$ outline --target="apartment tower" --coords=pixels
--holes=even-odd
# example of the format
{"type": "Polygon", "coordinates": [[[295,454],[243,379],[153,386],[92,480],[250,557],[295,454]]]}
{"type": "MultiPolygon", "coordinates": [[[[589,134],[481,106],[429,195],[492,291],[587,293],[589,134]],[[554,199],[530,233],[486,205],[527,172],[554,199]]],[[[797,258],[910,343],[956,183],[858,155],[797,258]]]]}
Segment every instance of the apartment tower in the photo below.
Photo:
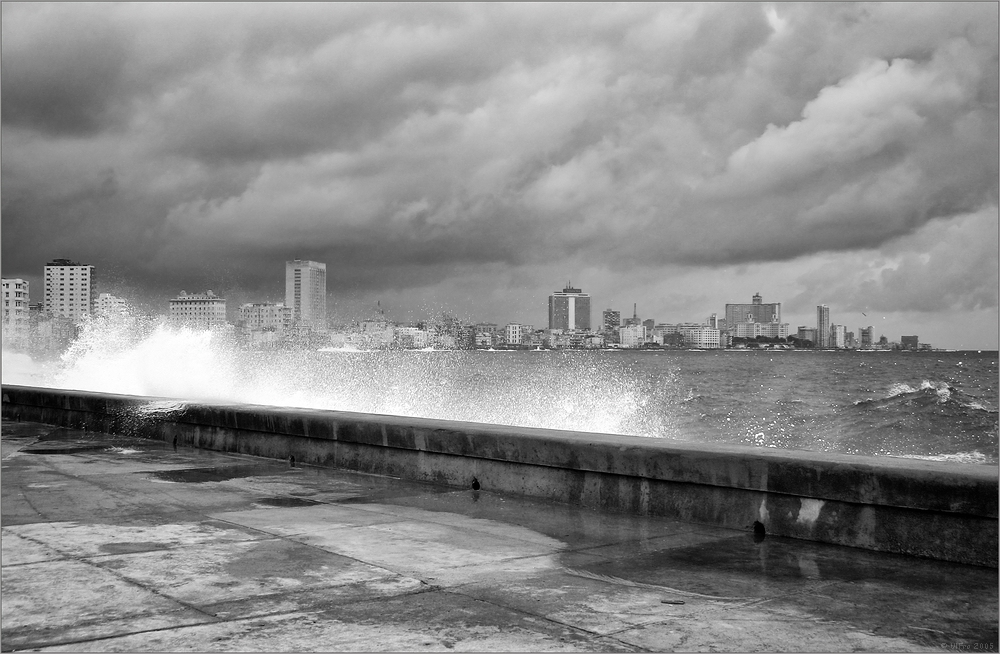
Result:
{"type": "Polygon", "coordinates": [[[94,266],[65,259],[55,259],[44,266],[44,309],[53,315],[78,320],[90,315],[94,311],[97,295],[94,266]]]}
{"type": "Polygon", "coordinates": [[[830,317],[828,305],[818,305],[817,308],[816,346],[820,348],[827,348],[831,346],[830,317]]]}
{"type": "Polygon", "coordinates": [[[556,292],[549,296],[549,329],[570,330],[590,330],[591,326],[590,315],[590,295],[582,292],[581,289],[573,288],[570,283],[560,292],[556,292]]]}
{"type": "Polygon", "coordinates": [[[325,332],[327,328],[326,283],[326,264],[312,261],[295,260],[286,262],[286,285],[285,306],[290,307],[292,311],[292,322],[296,325],[306,327],[318,332],[325,332]]]}

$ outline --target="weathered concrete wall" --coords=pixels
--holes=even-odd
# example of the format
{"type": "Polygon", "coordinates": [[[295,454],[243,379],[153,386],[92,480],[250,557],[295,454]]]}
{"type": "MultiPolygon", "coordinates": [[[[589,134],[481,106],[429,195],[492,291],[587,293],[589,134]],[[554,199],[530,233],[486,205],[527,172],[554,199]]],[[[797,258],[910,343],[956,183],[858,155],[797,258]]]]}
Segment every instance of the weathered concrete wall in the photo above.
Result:
{"type": "Polygon", "coordinates": [[[760,520],[769,534],[996,567],[998,548],[998,468],[883,457],[866,457],[735,446],[691,445],[646,438],[329,411],[246,405],[213,405],[98,393],[3,386],[3,417],[115,433],[140,435],[191,446],[295,461],[470,488],[474,476],[484,488],[578,504],[603,510],[670,517],[693,522],[743,529],[760,520]]]}

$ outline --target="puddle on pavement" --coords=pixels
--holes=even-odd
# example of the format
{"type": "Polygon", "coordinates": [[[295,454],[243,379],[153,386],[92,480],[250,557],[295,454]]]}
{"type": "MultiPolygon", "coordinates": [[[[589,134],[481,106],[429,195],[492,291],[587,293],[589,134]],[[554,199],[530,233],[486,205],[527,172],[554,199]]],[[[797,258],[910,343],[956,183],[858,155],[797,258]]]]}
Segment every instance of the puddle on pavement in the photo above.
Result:
{"type": "Polygon", "coordinates": [[[149,441],[130,437],[116,437],[103,433],[63,427],[54,429],[45,433],[36,435],[33,442],[19,451],[31,454],[66,454],[128,447],[138,453],[137,448],[145,446],[149,441]]]}
{"type": "Polygon", "coordinates": [[[103,544],[99,547],[102,553],[111,554],[128,554],[169,549],[169,545],[164,543],[156,542],[125,542],[123,543],[115,543],[103,544]]]}
{"type": "Polygon", "coordinates": [[[40,435],[37,440],[41,442],[58,441],[102,440],[107,440],[106,435],[98,432],[89,432],[80,429],[62,428],[57,428],[47,433],[40,435]]]}
{"type": "Polygon", "coordinates": [[[151,478],[160,481],[180,483],[196,483],[217,482],[268,474],[274,471],[257,465],[243,466],[238,465],[234,466],[226,466],[158,471],[144,474],[151,478]]]}
{"type": "Polygon", "coordinates": [[[289,507],[297,507],[312,506],[321,504],[321,502],[306,499],[299,497],[272,497],[255,500],[255,503],[267,506],[284,508],[289,507]]]}
{"type": "Polygon", "coordinates": [[[29,454],[69,454],[102,450],[107,449],[111,444],[107,442],[95,441],[91,442],[83,441],[51,441],[47,442],[35,442],[20,449],[21,452],[29,454]]]}

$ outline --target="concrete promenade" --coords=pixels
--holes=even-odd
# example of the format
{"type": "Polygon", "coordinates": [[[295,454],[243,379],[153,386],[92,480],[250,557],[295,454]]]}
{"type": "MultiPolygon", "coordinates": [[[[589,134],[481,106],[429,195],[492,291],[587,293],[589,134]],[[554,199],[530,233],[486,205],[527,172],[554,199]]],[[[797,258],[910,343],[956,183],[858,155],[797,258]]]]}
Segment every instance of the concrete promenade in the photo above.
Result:
{"type": "Polygon", "coordinates": [[[467,489],[475,477],[483,490],[564,503],[606,512],[649,516],[738,530],[759,521],[770,535],[997,568],[998,564],[998,468],[890,457],[869,457],[731,445],[687,443],[664,439],[275,406],[205,403],[103,393],[4,385],[2,417],[112,434],[131,434],[182,446],[282,460],[467,489]]]}
{"type": "Polygon", "coordinates": [[[170,445],[6,419],[2,427],[2,649],[133,651],[403,651],[426,650],[491,651],[997,651],[998,570],[772,536],[754,538],[753,530],[703,526],[657,517],[604,512],[516,496],[170,445]]]}

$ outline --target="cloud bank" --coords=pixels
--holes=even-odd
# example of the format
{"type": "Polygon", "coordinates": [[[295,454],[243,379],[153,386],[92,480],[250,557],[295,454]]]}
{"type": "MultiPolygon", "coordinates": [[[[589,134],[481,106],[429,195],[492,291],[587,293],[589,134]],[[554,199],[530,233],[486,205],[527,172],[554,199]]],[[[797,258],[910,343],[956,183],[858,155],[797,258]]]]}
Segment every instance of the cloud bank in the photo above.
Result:
{"type": "Polygon", "coordinates": [[[328,263],[330,293],[351,295],[452,288],[455,274],[477,284],[529,271],[557,276],[525,282],[525,291],[553,290],[577,270],[617,280],[766,263],[801,262],[803,303],[880,301],[887,309],[930,311],[959,307],[996,308],[998,6],[988,3],[617,4],[549,5],[275,3],[147,4],[6,3],[2,8],[3,275],[37,271],[49,257],[70,256],[103,266],[142,288],[165,294],[195,286],[280,290],[283,260],[308,257],[328,263]],[[826,286],[810,283],[833,252],[849,261],[891,257],[896,264],[866,277],[851,269],[826,286]]]}

